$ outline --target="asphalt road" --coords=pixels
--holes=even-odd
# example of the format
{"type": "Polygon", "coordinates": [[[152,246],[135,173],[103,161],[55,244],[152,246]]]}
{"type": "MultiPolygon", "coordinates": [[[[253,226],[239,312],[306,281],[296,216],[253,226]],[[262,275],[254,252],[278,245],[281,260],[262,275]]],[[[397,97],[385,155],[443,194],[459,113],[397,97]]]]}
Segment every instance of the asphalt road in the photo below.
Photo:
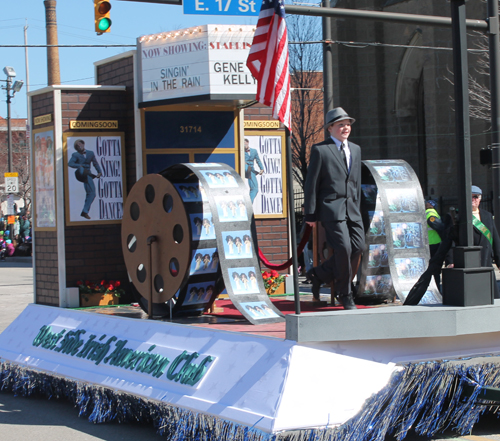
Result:
{"type": "MultiPolygon", "coordinates": [[[[68,402],[31,397],[27,398],[16,396],[9,392],[0,392],[0,440],[13,441],[33,440],[38,441],[93,441],[98,440],[121,441],[145,441],[167,439],[156,434],[156,429],[151,425],[131,424],[92,424],[85,418],[79,418],[77,409],[68,402]]],[[[31,263],[10,261],[0,263],[0,333],[8,326],[33,299],[33,274],[31,263]]],[[[490,417],[475,426],[472,434],[459,437],[451,431],[434,438],[420,437],[409,434],[404,441],[438,441],[451,439],[473,441],[500,441],[500,418],[490,417]]],[[[385,441],[395,441],[395,437],[387,437],[385,441]]]]}

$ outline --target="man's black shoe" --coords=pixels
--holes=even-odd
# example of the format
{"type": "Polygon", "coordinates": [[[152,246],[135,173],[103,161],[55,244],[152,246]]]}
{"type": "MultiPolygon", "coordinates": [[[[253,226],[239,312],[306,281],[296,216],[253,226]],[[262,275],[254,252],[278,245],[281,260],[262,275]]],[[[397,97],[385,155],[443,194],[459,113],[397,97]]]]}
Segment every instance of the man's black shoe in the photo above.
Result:
{"type": "Polygon", "coordinates": [[[356,310],[357,308],[353,299],[352,293],[347,294],[342,296],[337,293],[336,294],[337,298],[340,302],[345,310],[356,310]]]}
{"type": "Polygon", "coordinates": [[[87,219],[91,219],[89,215],[87,215],[89,214],[82,211],[81,216],[87,219]]]}
{"type": "Polygon", "coordinates": [[[313,298],[316,300],[320,300],[320,289],[323,282],[319,278],[315,273],[313,268],[307,272],[307,278],[311,281],[313,298]]]}

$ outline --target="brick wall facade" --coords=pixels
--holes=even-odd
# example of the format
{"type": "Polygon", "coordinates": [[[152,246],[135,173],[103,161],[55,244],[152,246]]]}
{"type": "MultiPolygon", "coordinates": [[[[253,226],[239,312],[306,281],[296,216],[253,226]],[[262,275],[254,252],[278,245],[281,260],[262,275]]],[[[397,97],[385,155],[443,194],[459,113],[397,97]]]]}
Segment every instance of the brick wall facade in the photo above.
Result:
{"type": "MultiPolygon", "coordinates": [[[[35,295],[35,303],[40,304],[54,306],[59,306],[59,287],[58,276],[59,272],[57,250],[58,244],[56,231],[35,231],[34,247],[35,265],[36,268],[35,281],[36,290],[35,295]]],[[[32,96],[32,119],[40,116],[54,113],[54,106],[53,93],[49,92],[43,94],[32,96]]],[[[47,124],[36,126],[36,130],[51,127],[54,123],[52,122],[47,124]]],[[[35,220],[33,217],[33,223],[32,228],[35,229],[35,220]]]]}
{"type": "MultiPolygon", "coordinates": [[[[132,57],[113,61],[98,68],[97,82],[101,85],[126,85],[126,91],[87,91],[81,90],[63,91],[61,99],[63,131],[79,132],[69,129],[69,122],[74,119],[87,120],[118,120],[118,132],[124,132],[124,157],[126,169],[126,187],[128,192],[136,180],[134,121],[132,57]]],[[[87,280],[93,282],[104,280],[119,280],[126,289],[129,283],[121,246],[121,224],[111,224],[109,225],[90,225],[66,226],[65,231],[66,273],[68,287],[75,287],[78,280],[87,280]]],[[[121,301],[133,301],[130,297],[121,301]]],[[[83,136],[86,131],[81,130],[83,136]]]]}

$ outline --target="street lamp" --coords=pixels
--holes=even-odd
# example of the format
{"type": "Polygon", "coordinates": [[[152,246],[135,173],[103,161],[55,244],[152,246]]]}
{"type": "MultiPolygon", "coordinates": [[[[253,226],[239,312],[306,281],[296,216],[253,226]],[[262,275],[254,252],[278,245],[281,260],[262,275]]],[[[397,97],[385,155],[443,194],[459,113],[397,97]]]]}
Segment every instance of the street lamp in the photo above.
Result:
{"type": "Polygon", "coordinates": [[[10,110],[11,98],[13,98],[16,93],[20,91],[23,85],[23,81],[16,81],[12,84],[13,79],[16,75],[14,68],[10,66],[6,66],[3,70],[7,77],[7,80],[0,80],[6,82],[6,86],[2,86],[2,89],[5,89],[7,94],[7,114],[8,150],[8,172],[11,173],[12,171],[12,138],[11,123],[10,110]],[[12,90],[12,96],[10,93],[12,90]]]}

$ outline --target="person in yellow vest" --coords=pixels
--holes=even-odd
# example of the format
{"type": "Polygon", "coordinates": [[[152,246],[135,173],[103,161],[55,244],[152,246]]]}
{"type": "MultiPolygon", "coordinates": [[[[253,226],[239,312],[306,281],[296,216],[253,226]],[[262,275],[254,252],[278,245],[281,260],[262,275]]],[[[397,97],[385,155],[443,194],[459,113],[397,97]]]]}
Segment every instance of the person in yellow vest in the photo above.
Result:
{"type": "MultiPolygon", "coordinates": [[[[431,258],[435,255],[439,248],[442,238],[445,233],[445,227],[439,214],[436,209],[437,205],[436,201],[432,199],[428,199],[425,204],[426,212],[427,226],[430,254],[431,258]]],[[[438,289],[441,290],[441,269],[437,267],[433,275],[438,289]]]]}

